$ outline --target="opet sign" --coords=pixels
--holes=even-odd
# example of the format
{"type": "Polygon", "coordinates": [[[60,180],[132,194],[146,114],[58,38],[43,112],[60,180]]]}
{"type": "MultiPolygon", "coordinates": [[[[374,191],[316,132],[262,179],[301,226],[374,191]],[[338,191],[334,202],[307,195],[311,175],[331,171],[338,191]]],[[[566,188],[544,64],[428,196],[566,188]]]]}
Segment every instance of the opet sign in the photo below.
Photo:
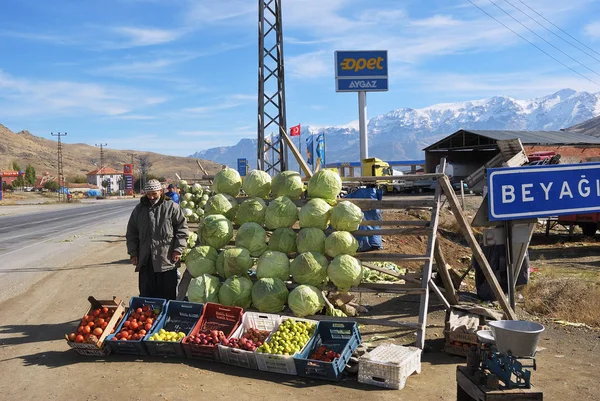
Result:
{"type": "Polygon", "coordinates": [[[335,51],[336,92],[377,91],[388,91],[388,56],[387,51],[335,51]]]}

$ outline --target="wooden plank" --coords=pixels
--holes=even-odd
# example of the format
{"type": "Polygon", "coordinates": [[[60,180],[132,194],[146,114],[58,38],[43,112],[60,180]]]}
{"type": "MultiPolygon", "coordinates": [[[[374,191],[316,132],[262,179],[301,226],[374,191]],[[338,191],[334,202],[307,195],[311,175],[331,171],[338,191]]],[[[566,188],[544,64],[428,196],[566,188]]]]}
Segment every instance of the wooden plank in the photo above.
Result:
{"type": "Polygon", "coordinates": [[[288,147],[298,162],[306,177],[309,179],[311,178],[313,174],[312,171],[300,153],[291,139],[285,131],[283,127],[280,126],[280,134],[288,147]]]}
{"type": "Polygon", "coordinates": [[[363,210],[382,209],[406,209],[429,208],[433,207],[435,205],[433,199],[429,200],[401,199],[403,200],[385,199],[383,200],[369,199],[345,198],[341,200],[352,202],[363,210]]]}
{"type": "Polygon", "coordinates": [[[429,283],[429,288],[433,291],[443,304],[444,306],[446,311],[449,311],[451,307],[447,299],[445,298],[440,289],[433,281],[434,280],[430,280],[429,283]]]}
{"type": "Polygon", "coordinates": [[[478,262],[482,271],[502,309],[510,320],[516,320],[516,315],[508,303],[500,286],[471,228],[460,208],[458,201],[450,182],[447,177],[443,177],[438,181],[443,189],[458,223],[473,252],[474,256],[478,262]]]}
{"type": "MultiPolygon", "coordinates": [[[[441,191],[440,180],[448,178],[445,175],[446,161],[443,157],[440,164],[443,177],[438,179],[435,190],[434,197],[434,206],[431,212],[431,222],[430,226],[432,231],[428,238],[427,247],[427,252],[428,259],[424,264],[422,275],[422,287],[424,291],[420,298],[419,313],[419,323],[421,326],[417,332],[416,345],[418,348],[423,349],[426,335],[425,330],[427,323],[429,296],[428,286],[430,285],[433,266],[433,249],[435,244],[439,219],[439,214],[441,207],[441,191]]],[[[436,292],[441,301],[448,303],[442,295],[436,292]]]]}
{"type": "MultiPolygon", "coordinates": [[[[389,293],[394,293],[406,295],[412,294],[419,295],[423,292],[423,289],[413,284],[406,283],[402,284],[396,283],[362,283],[357,287],[352,287],[347,291],[361,293],[361,292],[378,293],[382,292],[389,293]]],[[[323,286],[323,290],[330,291],[338,291],[337,287],[331,284],[323,286]]],[[[300,284],[292,282],[286,282],[287,289],[291,290],[299,286],[300,284]]]]}
{"type": "Polygon", "coordinates": [[[430,223],[429,221],[417,220],[410,220],[406,221],[396,220],[363,220],[360,225],[363,226],[399,226],[422,227],[428,227],[430,223]]]}
{"type": "Polygon", "coordinates": [[[459,303],[455,291],[449,272],[447,266],[445,259],[440,246],[439,242],[436,242],[434,249],[434,257],[436,262],[436,266],[438,273],[439,273],[446,291],[445,297],[446,297],[450,305],[456,305],[459,303]]]}
{"type": "Polygon", "coordinates": [[[360,252],[353,256],[359,260],[366,261],[372,261],[393,262],[397,261],[410,262],[420,262],[424,261],[429,260],[428,256],[424,255],[417,255],[401,254],[387,253],[365,252],[360,252]]]}
{"type": "MultiPolygon", "coordinates": [[[[428,235],[433,231],[429,228],[395,228],[391,229],[386,229],[364,230],[359,230],[351,232],[355,236],[370,236],[381,235],[416,236],[424,236],[428,235]]],[[[335,231],[336,230],[324,230],[326,233],[335,231]]]]}

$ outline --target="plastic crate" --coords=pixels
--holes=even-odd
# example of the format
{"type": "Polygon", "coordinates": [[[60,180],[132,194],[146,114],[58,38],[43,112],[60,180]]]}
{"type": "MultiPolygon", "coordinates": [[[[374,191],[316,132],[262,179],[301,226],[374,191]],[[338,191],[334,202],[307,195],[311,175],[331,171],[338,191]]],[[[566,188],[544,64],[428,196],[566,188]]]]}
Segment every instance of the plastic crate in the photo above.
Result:
{"type": "Polygon", "coordinates": [[[182,344],[186,357],[193,359],[198,359],[219,360],[219,350],[217,345],[205,345],[191,344],[187,342],[189,335],[196,335],[199,333],[214,330],[223,331],[226,337],[230,338],[239,325],[242,319],[243,309],[239,307],[229,307],[214,303],[206,303],[201,316],[199,320],[188,336],[183,339],[182,344]]]}
{"type": "MultiPolygon", "coordinates": [[[[312,338],[309,339],[309,340],[299,352],[290,356],[274,354],[269,354],[257,352],[255,354],[259,370],[290,375],[297,375],[297,371],[294,357],[302,353],[311,342],[312,338]]],[[[298,321],[308,322],[316,325],[319,323],[315,320],[306,319],[294,317],[283,316],[274,328],[271,334],[266,341],[268,343],[273,333],[277,331],[282,322],[291,319],[298,321]]]]}
{"type": "Polygon", "coordinates": [[[121,354],[144,355],[148,355],[143,339],[137,340],[129,340],[125,341],[121,340],[113,340],[116,334],[120,332],[123,326],[123,324],[136,309],[147,305],[154,309],[160,309],[160,313],[156,317],[150,331],[162,320],[165,309],[166,303],[165,299],[138,297],[134,297],[130,299],[129,310],[115,331],[115,334],[111,334],[107,339],[107,343],[113,352],[121,354]]]}
{"type": "MultiPolygon", "coordinates": [[[[245,312],[240,325],[232,335],[231,338],[240,338],[247,330],[251,328],[259,330],[272,332],[282,317],[274,314],[251,312],[245,312]]],[[[256,352],[224,346],[219,344],[218,347],[221,362],[232,365],[247,368],[258,370],[258,366],[256,356],[256,352]]]]}
{"type": "Polygon", "coordinates": [[[90,306],[83,316],[88,315],[91,310],[102,307],[106,307],[113,310],[113,314],[102,334],[96,343],[78,343],[69,341],[67,335],[67,343],[71,349],[81,355],[90,356],[106,356],[110,354],[111,348],[106,345],[106,339],[114,328],[118,325],[126,310],[125,304],[114,296],[112,300],[96,300],[93,296],[89,296],[88,299],[90,306]]]}
{"type": "Polygon", "coordinates": [[[414,347],[408,347],[391,344],[384,344],[377,347],[372,351],[359,358],[359,363],[358,382],[386,388],[397,389],[402,389],[405,385],[407,379],[413,372],[420,373],[421,369],[421,350],[414,347]]]}
{"type": "Polygon", "coordinates": [[[143,340],[149,355],[155,355],[181,357],[186,357],[181,344],[181,340],[177,342],[167,341],[157,341],[149,340],[150,337],[161,329],[168,331],[183,332],[188,336],[202,315],[204,305],[199,303],[184,302],[171,300],[167,303],[165,312],[162,319],[155,326],[145,337],[143,340]]]}
{"type": "Polygon", "coordinates": [[[298,375],[305,377],[315,378],[336,381],[340,379],[345,368],[352,355],[361,342],[361,337],[356,322],[320,321],[314,335],[309,344],[299,356],[295,358],[295,363],[298,375]],[[331,350],[340,354],[340,357],[335,359],[331,362],[310,359],[311,354],[320,346],[324,346],[331,350]]]}

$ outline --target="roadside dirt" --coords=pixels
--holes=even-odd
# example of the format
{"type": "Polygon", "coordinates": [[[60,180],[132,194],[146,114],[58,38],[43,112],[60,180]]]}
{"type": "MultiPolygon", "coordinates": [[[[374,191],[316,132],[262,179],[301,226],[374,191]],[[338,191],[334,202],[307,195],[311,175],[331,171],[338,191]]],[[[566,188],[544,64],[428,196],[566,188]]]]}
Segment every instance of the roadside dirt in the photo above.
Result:
{"type": "MultiPolygon", "coordinates": [[[[126,258],[123,239],[113,238],[94,256],[94,263],[83,257],[70,263],[61,270],[52,273],[21,295],[0,304],[0,400],[30,399],[49,400],[188,400],[193,398],[231,400],[270,400],[291,399],[295,400],[334,399],[363,400],[367,398],[377,400],[454,400],[456,396],[455,370],[457,364],[465,364],[465,359],[443,354],[443,311],[433,296],[430,311],[427,347],[422,359],[422,373],[409,378],[402,391],[385,390],[359,384],[352,375],[338,384],[241,369],[217,363],[168,358],[136,357],[113,355],[103,359],[79,356],[68,348],[63,336],[73,330],[85,310],[88,294],[104,299],[115,295],[126,299],[137,294],[137,277],[126,258]]],[[[550,323],[540,340],[540,346],[546,348],[538,353],[538,370],[532,373],[532,382],[544,391],[545,400],[600,400],[600,372],[598,358],[600,347],[600,331],[555,326],[550,323]]],[[[373,313],[392,319],[415,319],[418,302],[415,296],[363,295],[361,301],[374,306],[373,313]]],[[[414,341],[414,336],[389,327],[365,326],[361,328],[364,341],[374,345],[386,342],[407,343],[414,341]]],[[[464,249],[451,258],[458,259],[464,254],[464,249]]],[[[411,243],[399,243],[398,246],[409,247],[411,243]]]]}

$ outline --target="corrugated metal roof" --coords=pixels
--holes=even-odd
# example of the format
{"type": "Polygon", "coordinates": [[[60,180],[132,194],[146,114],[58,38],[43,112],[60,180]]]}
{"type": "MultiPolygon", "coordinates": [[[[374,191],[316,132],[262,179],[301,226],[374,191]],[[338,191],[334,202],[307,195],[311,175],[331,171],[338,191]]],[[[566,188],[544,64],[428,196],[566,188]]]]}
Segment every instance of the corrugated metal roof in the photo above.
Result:
{"type": "Polygon", "coordinates": [[[468,134],[477,135],[493,140],[506,140],[519,138],[524,145],[540,145],[544,144],[561,145],[567,145],[600,144],[600,139],[592,136],[577,133],[562,131],[522,131],[500,130],[460,130],[428,146],[423,150],[429,150],[449,139],[455,135],[459,135],[463,132],[468,134]]]}
{"type": "Polygon", "coordinates": [[[593,137],[588,135],[562,131],[513,131],[491,130],[463,130],[466,132],[475,134],[498,140],[502,140],[520,138],[522,143],[531,145],[536,144],[600,144],[600,138],[593,137]]]}

